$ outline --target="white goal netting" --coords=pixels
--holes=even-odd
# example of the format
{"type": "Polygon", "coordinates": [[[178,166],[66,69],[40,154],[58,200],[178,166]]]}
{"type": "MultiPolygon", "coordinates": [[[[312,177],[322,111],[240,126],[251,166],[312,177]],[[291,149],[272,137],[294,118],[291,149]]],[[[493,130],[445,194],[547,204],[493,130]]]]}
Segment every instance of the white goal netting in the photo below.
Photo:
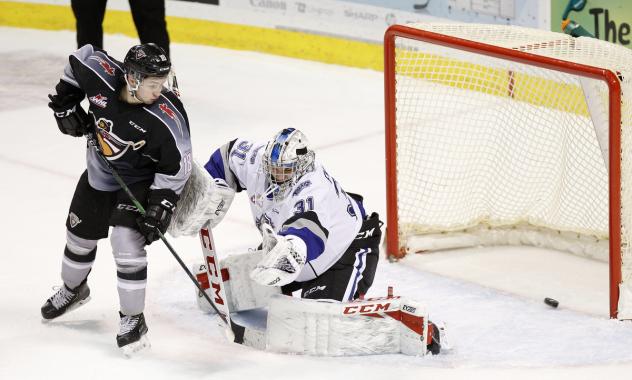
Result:
{"type": "Polygon", "coordinates": [[[526,244],[552,247],[604,260],[608,260],[609,214],[621,212],[620,230],[623,284],[632,283],[632,254],[630,247],[632,220],[630,183],[632,179],[630,130],[632,122],[630,102],[632,67],[632,52],[625,48],[591,38],[575,38],[562,34],[512,26],[464,24],[415,24],[411,27],[505,48],[611,70],[621,78],[622,98],[620,128],[620,153],[620,210],[609,206],[609,89],[605,81],[478,53],[402,37],[395,38],[395,87],[398,237],[400,249],[410,252],[485,244],[526,244]]]}

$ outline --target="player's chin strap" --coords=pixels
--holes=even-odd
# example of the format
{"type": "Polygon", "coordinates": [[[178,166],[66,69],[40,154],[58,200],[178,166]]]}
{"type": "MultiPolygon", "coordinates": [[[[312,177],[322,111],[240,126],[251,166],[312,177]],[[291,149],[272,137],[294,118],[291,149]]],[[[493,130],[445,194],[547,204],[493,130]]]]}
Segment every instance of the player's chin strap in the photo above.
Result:
{"type": "MultiPolygon", "coordinates": [[[[125,192],[132,202],[143,216],[146,214],[145,209],[133,194],[114,168],[103,154],[99,146],[93,133],[88,133],[86,136],[89,146],[92,147],[103,162],[110,171],[117,182],[125,192]]],[[[207,294],[168,241],[159,229],[157,227],[156,230],[157,234],[177,261],[200,292],[220,316],[224,323],[228,324],[228,320],[221,314],[211,299],[207,294]]]]}
{"type": "Polygon", "coordinates": [[[169,74],[168,85],[168,89],[170,89],[179,99],[181,95],[177,80],[176,74],[173,67],[172,67],[169,74]]]}
{"type": "Polygon", "coordinates": [[[127,90],[130,95],[136,100],[140,102],[142,102],[141,100],[137,98],[136,94],[139,88],[142,81],[142,79],[139,74],[135,73],[129,75],[133,75],[133,76],[136,82],[135,86],[132,86],[129,81],[128,78],[128,74],[125,74],[124,77],[127,87],[127,90]]]}

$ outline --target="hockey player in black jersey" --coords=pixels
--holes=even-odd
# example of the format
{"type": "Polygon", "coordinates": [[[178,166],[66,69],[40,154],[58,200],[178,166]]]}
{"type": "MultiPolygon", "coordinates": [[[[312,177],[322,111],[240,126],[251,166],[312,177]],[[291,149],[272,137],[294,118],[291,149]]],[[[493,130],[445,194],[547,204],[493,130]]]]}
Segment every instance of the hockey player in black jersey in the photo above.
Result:
{"type": "Polygon", "coordinates": [[[71,55],[49,104],[61,133],[77,137],[89,134],[97,140],[100,152],[87,147],[87,169],[79,179],[70,207],[66,222],[67,232],[61,274],[63,285],[40,309],[44,320],[53,319],[87,302],[90,294],[87,278],[95,258],[98,240],[106,238],[112,225],[110,239],[116,264],[121,323],[116,343],[127,352],[148,346],[146,336],[147,328],[143,314],[147,273],[147,262],[145,246],[159,238],[157,231],[165,232],[179,196],[191,172],[191,146],[188,121],[184,108],[171,84],[171,63],[163,50],[155,44],[145,44],[132,47],[122,63],[90,45],[86,45],[71,55]],[[99,153],[106,158],[147,211],[143,217],[118,184],[99,153]],[[87,96],[90,110],[85,112],[80,103],[87,96]]]}

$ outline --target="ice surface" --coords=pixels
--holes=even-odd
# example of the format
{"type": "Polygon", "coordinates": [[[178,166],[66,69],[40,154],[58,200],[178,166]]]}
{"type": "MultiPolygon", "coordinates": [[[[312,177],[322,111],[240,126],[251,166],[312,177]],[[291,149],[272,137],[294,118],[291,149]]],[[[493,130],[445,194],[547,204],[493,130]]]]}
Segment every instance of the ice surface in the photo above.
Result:
{"type": "MultiPolygon", "coordinates": [[[[39,309],[59,280],[65,233],[64,221],[77,178],[84,169],[84,141],[59,134],[45,98],[55,84],[75,41],[74,33],[0,28],[0,124],[4,138],[0,139],[0,168],[2,172],[2,264],[0,268],[0,379],[105,379],[139,377],[161,379],[229,379],[466,378],[471,379],[510,378],[628,378],[632,370],[632,324],[608,320],[605,300],[607,267],[564,254],[506,248],[468,250],[407,258],[398,263],[381,262],[370,297],[385,294],[387,285],[395,285],[395,292],[425,302],[433,319],[446,321],[455,348],[452,353],[435,357],[417,358],[395,355],[343,358],[319,358],[270,354],[227,342],[217,319],[198,311],[191,283],[159,241],[150,247],[146,315],[152,349],[137,358],[126,360],[114,344],[119,319],[115,269],[108,240],[101,241],[91,278],[92,302],[52,323],[41,324],[39,309]],[[551,309],[541,301],[546,295],[560,300],[560,309],[551,309]]],[[[383,80],[381,73],[251,53],[173,43],[172,52],[191,125],[195,159],[204,163],[215,148],[238,135],[267,140],[281,127],[300,127],[311,138],[318,156],[347,191],[364,193],[367,207],[384,215],[383,80]]],[[[225,220],[215,231],[216,244],[221,255],[245,251],[259,242],[245,198],[239,195],[225,220]]],[[[180,238],[171,242],[188,265],[201,261],[201,251],[196,238],[180,238]]],[[[119,58],[135,41],[126,37],[106,36],[106,49],[119,58]]]]}

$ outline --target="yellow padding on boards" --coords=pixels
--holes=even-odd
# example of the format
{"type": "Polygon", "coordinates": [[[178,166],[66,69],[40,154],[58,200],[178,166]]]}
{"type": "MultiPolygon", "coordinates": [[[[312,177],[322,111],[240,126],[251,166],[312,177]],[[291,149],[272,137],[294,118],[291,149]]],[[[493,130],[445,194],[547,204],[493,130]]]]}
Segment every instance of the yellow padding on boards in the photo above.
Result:
{"type": "Polygon", "coordinates": [[[272,29],[174,17],[168,17],[168,27],[172,41],[208,45],[240,50],[248,50],[347,66],[373,69],[379,71],[383,70],[383,50],[382,45],[331,37],[284,30],[272,29]]]}
{"type": "MultiPolygon", "coordinates": [[[[353,67],[373,69],[379,71],[383,70],[383,52],[381,44],[363,42],[297,32],[223,23],[210,21],[168,16],[167,23],[171,41],[185,43],[208,45],[232,49],[254,51],[353,67]]],[[[5,26],[54,30],[75,30],[75,20],[71,8],[67,6],[0,1],[0,25],[5,26]]],[[[103,25],[104,32],[110,34],[115,33],[138,37],[130,13],[125,11],[107,10],[103,25]]]]}
{"type": "Polygon", "coordinates": [[[0,1],[0,25],[4,26],[26,28],[32,28],[50,30],[75,30],[75,25],[74,14],[69,6],[63,6],[43,4],[7,2],[0,1]]]}
{"type": "Polygon", "coordinates": [[[584,116],[589,116],[588,110],[581,87],[571,84],[559,82],[552,79],[543,78],[527,74],[511,72],[507,70],[475,64],[470,62],[424,53],[414,50],[398,48],[396,52],[396,71],[398,75],[421,79],[444,85],[483,93],[501,97],[509,97],[519,101],[584,116]]]}
{"type": "MultiPolygon", "coordinates": [[[[239,50],[254,51],[353,67],[383,70],[383,50],[381,44],[376,44],[297,32],[215,22],[210,21],[168,16],[167,23],[171,41],[176,42],[207,45],[239,50]]],[[[397,50],[398,73],[462,88],[466,88],[498,96],[508,96],[509,77],[507,71],[487,68],[442,57],[422,57],[429,61],[431,69],[420,73],[414,69],[407,73],[401,63],[405,59],[420,60],[419,52],[397,50]]],[[[69,6],[0,1],[0,25],[4,26],[56,30],[75,30],[74,16],[69,6]]],[[[513,98],[529,103],[584,115],[588,114],[585,105],[568,107],[562,102],[551,103],[546,93],[563,93],[570,104],[583,103],[581,88],[543,79],[517,74],[513,79],[513,98]]],[[[118,33],[137,38],[136,30],[130,13],[125,11],[107,10],[103,26],[105,33],[118,33]]]]}

